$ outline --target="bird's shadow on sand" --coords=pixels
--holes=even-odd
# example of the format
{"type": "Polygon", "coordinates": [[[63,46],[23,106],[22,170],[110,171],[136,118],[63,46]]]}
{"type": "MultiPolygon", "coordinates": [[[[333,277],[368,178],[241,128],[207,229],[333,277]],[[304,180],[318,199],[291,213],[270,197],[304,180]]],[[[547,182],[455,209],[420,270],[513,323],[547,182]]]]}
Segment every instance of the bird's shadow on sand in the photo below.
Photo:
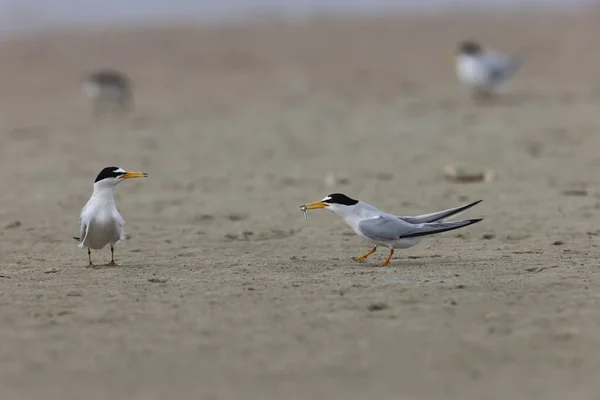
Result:
{"type": "MultiPolygon", "coordinates": [[[[375,270],[380,269],[384,270],[388,268],[417,267],[429,266],[430,265],[438,262],[429,260],[419,260],[412,258],[400,258],[390,261],[389,266],[380,266],[384,259],[380,261],[374,261],[357,262],[350,258],[345,265],[349,267],[357,267],[363,269],[375,270]]],[[[424,257],[422,258],[433,259],[438,257],[424,257]]],[[[445,265],[450,264],[447,262],[439,263],[445,265]]]]}
{"type": "Polygon", "coordinates": [[[371,260],[360,263],[350,259],[349,262],[345,263],[341,266],[353,267],[362,269],[377,270],[381,269],[384,270],[388,268],[394,269],[411,268],[425,268],[429,267],[438,268],[444,268],[459,267],[467,263],[475,263],[480,261],[484,261],[488,262],[496,260],[498,258],[468,258],[470,259],[451,257],[446,257],[439,255],[432,255],[428,256],[413,256],[393,258],[388,266],[380,267],[379,265],[385,259],[381,259],[381,261],[371,260]]]}

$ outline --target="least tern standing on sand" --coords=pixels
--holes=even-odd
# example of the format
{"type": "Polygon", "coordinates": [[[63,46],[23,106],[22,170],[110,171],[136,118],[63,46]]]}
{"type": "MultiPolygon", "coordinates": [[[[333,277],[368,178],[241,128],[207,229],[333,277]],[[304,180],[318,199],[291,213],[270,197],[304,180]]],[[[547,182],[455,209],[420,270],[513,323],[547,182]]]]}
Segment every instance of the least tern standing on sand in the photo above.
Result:
{"type": "Polygon", "coordinates": [[[77,246],[81,248],[88,247],[89,267],[94,267],[91,258],[91,249],[100,250],[110,243],[111,255],[111,261],[106,266],[117,266],[114,260],[114,245],[118,243],[124,239],[124,221],[116,207],[114,197],[114,187],[125,179],[140,178],[147,177],[147,173],[126,171],[118,167],[106,167],[100,172],[95,181],[92,195],[82,210],[79,218],[80,230],[80,237],[73,237],[81,243],[77,246]]]}
{"type": "Polygon", "coordinates": [[[486,97],[501,91],[510,78],[520,66],[522,62],[520,57],[516,56],[511,56],[489,49],[485,49],[478,43],[471,41],[466,41],[459,44],[456,59],[456,70],[459,80],[464,84],[473,90],[475,95],[486,97]]]}
{"type": "Polygon", "coordinates": [[[473,224],[482,220],[480,219],[446,222],[445,219],[458,214],[481,202],[481,200],[459,207],[433,213],[416,216],[397,216],[386,213],[367,203],[352,199],[341,193],[335,193],[327,196],[321,200],[306,204],[300,207],[303,211],[324,208],[339,216],[360,236],[375,245],[370,251],[360,257],[352,258],[358,262],[364,262],[369,256],[375,252],[378,246],[384,246],[390,249],[388,257],[380,266],[388,266],[394,253],[394,249],[411,247],[417,244],[423,236],[454,230],[473,224]]]}
{"type": "Polygon", "coordinates": [[[98,115],[110,106],[116,106],[122,111],[129,111],[133,106],[133,89],[130,80],[125,74],[112,70],[100,70],[90,74],[82,83],[82,91],[93,101],[94,113],[98,115]]]}

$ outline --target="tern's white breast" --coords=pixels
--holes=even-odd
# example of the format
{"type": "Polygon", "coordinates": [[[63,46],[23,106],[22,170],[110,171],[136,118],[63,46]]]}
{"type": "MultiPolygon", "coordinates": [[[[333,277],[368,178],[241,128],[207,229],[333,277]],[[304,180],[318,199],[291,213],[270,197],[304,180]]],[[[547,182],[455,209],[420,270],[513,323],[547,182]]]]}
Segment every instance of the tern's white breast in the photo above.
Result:
{"type": "Polygon", "coordinates": [[[110,243],[115,244],[120,240],[121,234],[121,225],[120,227],[119,219],[115,213],[107,211],[101,211],[94,216],[88,225],[88,231],[84,245],[93,249],[101,249],[110,243]]]}
{"type": "Polygon", "coordinates": [[[481,57],[469,55],[458,55],[456,62],[456,70],[459,80],[463,83],[471,87],[481,89],[487,88],[491,83],[489,79],[489,70],[488,66],[481,57]]]}

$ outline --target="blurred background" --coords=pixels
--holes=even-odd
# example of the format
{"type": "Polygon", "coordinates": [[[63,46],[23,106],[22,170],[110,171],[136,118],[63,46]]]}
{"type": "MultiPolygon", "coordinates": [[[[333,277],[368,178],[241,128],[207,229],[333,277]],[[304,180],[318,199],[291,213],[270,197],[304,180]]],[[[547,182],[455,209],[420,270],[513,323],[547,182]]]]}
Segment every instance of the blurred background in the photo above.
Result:
{"type": "Polygon", "coordinates": [[[120,23],[139,24],[147,22],[181,19],[206,23],[219,23],[237,21],[255,21],[265,18],[297,18],[313,16],[373,15],[383,15],[391,12],[404,13],[433,13],[487,11],[513,11],[536,10],[547,12],[573,9],[598,2],[595,0],[320,0],[227,0],[217,1],[195,0],[132,0],[128,1],[110,0],[47,0],[42,2],[35,0],[0,0],[0,31],[13,33],[50,27],[85,26],[91,24],[120,23]]]}

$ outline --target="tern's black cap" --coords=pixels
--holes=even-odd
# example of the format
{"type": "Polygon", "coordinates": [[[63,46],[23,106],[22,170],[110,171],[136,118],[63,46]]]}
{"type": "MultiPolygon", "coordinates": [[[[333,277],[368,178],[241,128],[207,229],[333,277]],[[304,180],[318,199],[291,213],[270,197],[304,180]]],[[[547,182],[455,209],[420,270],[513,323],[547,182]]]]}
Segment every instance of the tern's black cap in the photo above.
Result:
{"type": "Polygon", "coordinates": [[[130,84],[129,79],[126,75],[114,70],[106,69],[104,70],[100,70],[90,73],[86,79],[87,81],[95,83],[99,85],[106,85],[126,87],[130,84]]]}
{"type": "Polygon", "coordinates": [[[325,203],[335,204],[339,204],[343,205],[350,206],[354,205],[358,203],[358,200],[352,199],[345,195],[341,193],[335,193],[327,196],[323,201],[325,203]]]}
{"type": "Polygon", "coordinates": [[[116,178],[126,173],[127,172],[122,169],[123,168],[111,166],[113,167],[107,167],[102,170],[98,175],[94,183],[98,182],[104,179],[111,178],[116,178]]]}
{"type": "Polygon", "coordinates": [[[458,48],[458,52],[461,54],[474,55],[481,53],[483,49],[481,45],[476,42],[472,41],[464,41],[459,44],[458,48]]]}

